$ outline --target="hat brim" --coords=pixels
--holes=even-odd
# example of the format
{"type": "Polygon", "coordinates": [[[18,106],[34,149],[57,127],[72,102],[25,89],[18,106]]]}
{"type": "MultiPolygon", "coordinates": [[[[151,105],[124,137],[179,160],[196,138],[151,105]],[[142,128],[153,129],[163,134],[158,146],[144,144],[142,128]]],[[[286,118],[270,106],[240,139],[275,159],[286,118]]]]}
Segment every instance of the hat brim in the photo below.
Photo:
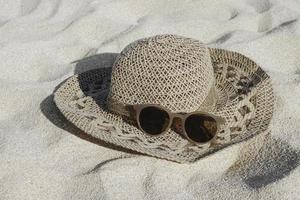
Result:
{"type": "Polygon", "coordinates": [[[57,106],[64,116],[71,122],[86,133],[104,141],[119,146],[153,156],[183,163],[186,162],[192,162],[204,156],[224,148],[232,144],[244,141],[267,130],[272,116],[274,104],[274,96],[270,78],[254,61],[238,53],[221,49],[217,49],[209,48],[211,59],[215,72],[218,100],[212,112],[217,115],[222,116],[226,119],[226,123],[222,125],[221,130],[215,139],[214,144],[198,145],[192,143],[170,129],[166,134],[157,137],[153,137],[146,135],[136,127],[127,122],[124,118],[110,112],[105,108],[106,100],[109,90],[111,71],[111,66],[92,70],[75,75],[66,80],[54,93],[54,100],[57,106]]]}

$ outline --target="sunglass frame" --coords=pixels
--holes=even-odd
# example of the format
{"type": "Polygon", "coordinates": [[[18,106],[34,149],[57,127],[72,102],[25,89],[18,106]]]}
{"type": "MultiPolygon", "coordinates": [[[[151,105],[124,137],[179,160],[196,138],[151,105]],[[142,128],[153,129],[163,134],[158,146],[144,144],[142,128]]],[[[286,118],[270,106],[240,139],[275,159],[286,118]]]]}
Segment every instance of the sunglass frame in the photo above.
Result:
{"type": "Polygon", "coordinates": [[[166,133],[171,127],[173,123],[175,118],[180,118],[181,122],[182,127],[180,132],[179,130],[179,134],[181,134],[187,139],[191,142],[195,143],[199,145],[205,145],[203,144],[213,143],[213,142],[217,136],[217,134],[220,130],[220,126],[225,123],[225,119],[219,116],[214,115],[214,114],[203,111],[196,111],[189,113],[174,113],[172,112],[168,109],[160,105],[156,104],[138,104],[129,106],[134,112],[134,117],[138,126],[139,129],[145,134],[154,137],[160,136],[166,133]],[[212,118],[216,121],[217,129],[215,133],[212,133],[213,137],[209,140],[205,142],[198,142],[191,139],[188,135],[185,129],[185,122],[187,118],[192,115],[201,115],[212,118]],[[169,115],[169,122],[168,126],[166,126],[165,130],[158,134],[153,135],[148,133],[141,128],[139,117],[142,110],[148,107],[154,107],[164,111],[169,115]]]}

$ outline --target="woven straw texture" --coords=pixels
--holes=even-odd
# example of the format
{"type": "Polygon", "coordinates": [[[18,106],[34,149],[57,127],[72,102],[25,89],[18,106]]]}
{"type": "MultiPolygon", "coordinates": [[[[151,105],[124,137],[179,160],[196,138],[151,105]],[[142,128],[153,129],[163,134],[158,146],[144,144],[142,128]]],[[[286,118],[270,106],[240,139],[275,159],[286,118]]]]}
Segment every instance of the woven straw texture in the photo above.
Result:
{"type": "Polygon", "coordinates": [[[153,156],[183,163],[192,162],[204,156],[221,149],[231,144],[243,141],[260,133],[267,131],[272,115],[274,102],[274,97],[270,78],[258,65],[248,58],[238,53],[224,50],[207,48],[197,40],[171,35],[161,35],[136,41],[127,46],[120,54],[112,68],[100,68],[70,77],[54,94],[54,101],[62,113],[75,125],[90,135],[110,143],[153,156]],[[222,125],[213,144],[197,145],[190,142],[179,134],[170,129],[166,134],[156,137],[146,135],[119,115],[113,113],[107,107],[114,107],[115,100],[125,104],[148,103],[160,104],[175,112],[189,112],[197,110],[205,110],[225,118],[227,122],[222,125]]]}
{"type": "Polygon", "coordinates": [[[197,110],[207,96],[210,89],[213,84],[214,76],[208,49],[203,46],[199,41],[187,38],[171,35],[160,35],[158,36],[139,40],[127,46],[121,53],[114,65],[114,69],[112,73],[112,83],[108,102],[111,103],[116,101],[128,104],[159,104],[169,109],[174,112],[191,112],[197,110]]]}

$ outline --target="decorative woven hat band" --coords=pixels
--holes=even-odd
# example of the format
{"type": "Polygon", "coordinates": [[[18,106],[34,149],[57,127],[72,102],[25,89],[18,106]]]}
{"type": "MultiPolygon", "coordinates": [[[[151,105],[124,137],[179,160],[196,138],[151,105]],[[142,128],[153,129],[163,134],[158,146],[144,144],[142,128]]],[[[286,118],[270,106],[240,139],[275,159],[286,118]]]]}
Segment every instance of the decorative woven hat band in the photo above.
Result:
{"type": "MultiPolygon", "coordinates": [[[[112,112],[121,116],[125,116],[130,117],[130,111],[127,109],[126,108],[127,104],[124,103],[114,99],[110,98],[107,102],[107,109],[112,112]]],[[[210,111],[214,108],[217,101],[217,94],[216,89],[214,84],[213,84],[207,96],[203,102],[196,111],[210,111]]]]}

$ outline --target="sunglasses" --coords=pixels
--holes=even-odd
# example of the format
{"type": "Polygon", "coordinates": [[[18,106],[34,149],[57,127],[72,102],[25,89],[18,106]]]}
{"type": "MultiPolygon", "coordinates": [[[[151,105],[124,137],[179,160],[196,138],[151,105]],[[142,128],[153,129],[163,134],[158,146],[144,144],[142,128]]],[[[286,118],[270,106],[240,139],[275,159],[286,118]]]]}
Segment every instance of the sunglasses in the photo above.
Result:
{"type": "Polygon", "coordinates": [[[200,144],[204,144],[212,141],[216,136],[218,131],[221,124],[224,123],[224,119],[218,116],[209,113],[203,112],[198,111],[189,113],[172,113],[167,109],[159,105],[155,104],[140,104],[136,105],[127,105],[126,107],[130,114],[128,116],[132,119],[134,119],[138,126],[138,128],[146,134],[152,136],[157,136],[161,135],[165,133],[172,127],[177,133],[181,134],[190,141],[194,143],[200,144]]]}

